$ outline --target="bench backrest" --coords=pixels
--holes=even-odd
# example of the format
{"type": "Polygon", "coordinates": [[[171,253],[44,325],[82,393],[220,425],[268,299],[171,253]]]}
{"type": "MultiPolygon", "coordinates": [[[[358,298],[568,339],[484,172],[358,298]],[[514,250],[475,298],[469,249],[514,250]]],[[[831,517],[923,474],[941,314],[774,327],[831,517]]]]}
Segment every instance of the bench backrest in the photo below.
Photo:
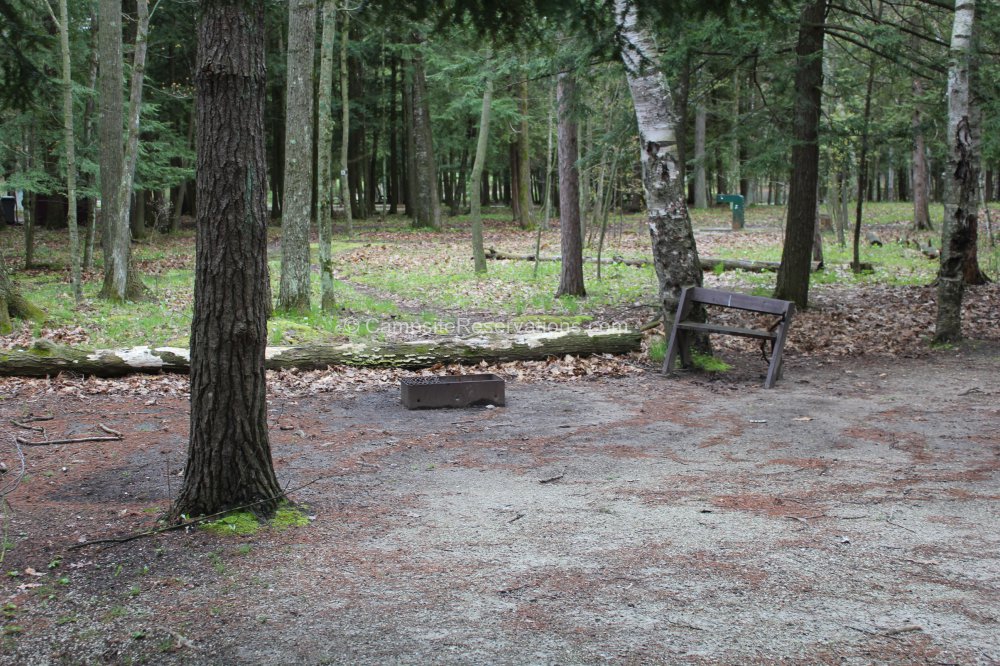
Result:
{"type": "Polygon", "coordinates": [[[685,291],[689,304],[694,302],[709,305],[714,305],[784,316],[795,306],[792,302],[778,299],[740,294],[700,287],[686,287],[685,291]]]}

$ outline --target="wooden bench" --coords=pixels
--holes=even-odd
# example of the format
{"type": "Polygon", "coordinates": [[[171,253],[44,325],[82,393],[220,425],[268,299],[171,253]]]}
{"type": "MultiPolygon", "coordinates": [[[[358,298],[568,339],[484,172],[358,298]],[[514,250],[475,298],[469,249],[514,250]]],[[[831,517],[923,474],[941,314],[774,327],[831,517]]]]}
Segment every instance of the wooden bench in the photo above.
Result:
{"type": "Polygon", "coordinates": [[[768,340],[771,344],[771,356],[764,387],[772,388],[781,371],[781,356],[794,310],[794,302],[697,287],[685,287],[682,291],[663,366],[663,373],[671,373],[679,350],[683,367],[691,367],[691,342],[696,333],[715,333],[749,337],[762,340],[762,347],[768,340]],[[735,327],[687,320],[695,304],[733,308],[780,317],[772,326],[765,330],[735,327]]]}

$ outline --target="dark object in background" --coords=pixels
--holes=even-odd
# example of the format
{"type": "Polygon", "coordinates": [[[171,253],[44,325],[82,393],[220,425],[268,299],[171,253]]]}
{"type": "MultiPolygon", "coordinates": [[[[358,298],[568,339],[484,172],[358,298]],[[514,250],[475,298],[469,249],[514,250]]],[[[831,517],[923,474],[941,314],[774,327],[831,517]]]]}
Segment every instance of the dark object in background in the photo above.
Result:
{"type": "Polygon", "coordinates": [[[3,221],[8,225],[16,225],[21,223],[17,220],[16,207],[16,200],[15,196],[2,196],[0,199],[0,212],[2,212],[3,221]]]}
{"type": "Polygon", "coordinates": [[[401,402],[407,409],[481,406],[488,405],[505,406],[505,380],[494,374],[477,374],[473,375],[439,376],[435,377],[414,377],[401,379],[401,402]]]}

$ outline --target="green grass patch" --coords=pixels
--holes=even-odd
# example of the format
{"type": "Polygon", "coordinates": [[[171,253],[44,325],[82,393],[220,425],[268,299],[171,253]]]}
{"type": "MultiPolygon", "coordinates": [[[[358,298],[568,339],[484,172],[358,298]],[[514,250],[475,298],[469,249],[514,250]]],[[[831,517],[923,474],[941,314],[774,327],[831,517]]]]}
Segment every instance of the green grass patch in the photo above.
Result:
{"type": "Polygon", "coordinates": [[[730,370],[732,366],[720,359],[713,356],[696,352],[692,352],[692,363],[694,367],[705,372],[714,373],[722,373],[730,370]]]}

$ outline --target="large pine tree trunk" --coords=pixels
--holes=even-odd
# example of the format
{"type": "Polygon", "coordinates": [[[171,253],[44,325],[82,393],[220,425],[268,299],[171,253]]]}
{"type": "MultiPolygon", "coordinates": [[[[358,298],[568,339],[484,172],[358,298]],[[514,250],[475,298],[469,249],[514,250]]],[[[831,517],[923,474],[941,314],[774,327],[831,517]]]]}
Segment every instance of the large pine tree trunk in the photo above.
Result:
{"type": "Polygon", "coordinates": [[[289,20],[286,83],[285,176],[285,197],[283,208],[281,239],[281,268],[278,309],[295,313],[307,313],[310,309],[310,275],[309,232],[311,228],[313,112],[313,80],[315,41],[316,7],[314,0],[290,0],[288,7],[289,20]]]}
{"type": "Polygon", "coordinates": [[[646,63],[657,62],[657,52],[651,36],[638,26],[636,11],[626,0],[616,0],[615,5],[621,32],[626,41],[621,53],[634,105],[640,137],[642,173],[648,213],[654,263],[659,283],[659,296],[662,304],[665,324],[668,331],[673,322],[682,287],[702,284],[702,272],[686,202],[685,184],[681,181],[676,151],[676,121],[673,110],[671,93],[662,72],[646,63]]]}
{"type": "Polygon", "coordinates": [[[942,243],[937,288],[938,309],[934,342],[942,343],[959,341],[962,337],[961,322],[961,308],[970,255],[975,256],[978,223],[979,135],[973,104],[970,77],[973,63],[972,44],[975,25],[976,0],[964,0],[956,6],[951,43],[951,60],[948,79],[948,133],[949,151],[944,222],[942,226],[942,243]]]}
{"type": "Polygon", "coordinates": [[[104,258],[104,285],[101,296],[106,298],[123,300],[128,269],[127,240],[124,253],[120,246],[121,230],[117,222],[118,194],[122,178],[123,161],[122,128],[124,123],[122,97],[123,68],[121,10],[121,0],[100,0],[98,37],[100,70],[98,83],[100,164],[102,247],[104,258]]]}
{"type": "Polygon", "coordinates": [[[252,503],[256,512],[269,513],[276,508],[281,490],[274,473],[268,437],[264,359],[269,292],[267,258],[266,164],[264,142],[265,61],[264,54],[264,0],[202,0],[198,32],[198,50],[196,71],[198,228],[194,308],[191,339],[191,425],[184,486],[173,507],[173,515],[202,515],[252,503]]]}
{"type": "Polygon", "coordinates": [[[334,193],[333,188],[332,158],[333,124],[332,98],[336,21],[336,8],[333,0],[322,0],[322,23],[320,69],[318,98],[317,201],[321,295],[321,308],[324,313],[333,312],[335,305],[332,253],[332,224],[334,193]]]}
{"type": "Polygon", "coordinates": [[[819,170],[819,145],[818,141],[823,81],[822,55],[825,32],[824,28],[827,0],[812,0],[802,9],[796,50],[795,97],[793,116],[793,142],[787,218],[781,268],[778,274],[774,297],[795,302],[798,307],[804,309],[808,304],[810,260],[817,220],[817,190],[819,170]]]}
{"type": "Polygon", "coordinates": [[[561,255],[562,259],[560,281],[556,295],[586,296],[584,283],[582,249],[583,243],[579,204],[578,137],[577,124],[575,120],[576,88],[574,74],[563,72],[558,75],[558,143],[561,255]]]}
{"type": "Polygon", "coordinates": [[[412,163],[414,170],[412,181],[414,188],[414,226],[439,229],[441,224],[441,213],[438,192],[438,177],[434,155],[429,105],[423,59],[420,50],[416,49],[413,54],[412,65],[412,125],[414,153],[412,163]]]}

